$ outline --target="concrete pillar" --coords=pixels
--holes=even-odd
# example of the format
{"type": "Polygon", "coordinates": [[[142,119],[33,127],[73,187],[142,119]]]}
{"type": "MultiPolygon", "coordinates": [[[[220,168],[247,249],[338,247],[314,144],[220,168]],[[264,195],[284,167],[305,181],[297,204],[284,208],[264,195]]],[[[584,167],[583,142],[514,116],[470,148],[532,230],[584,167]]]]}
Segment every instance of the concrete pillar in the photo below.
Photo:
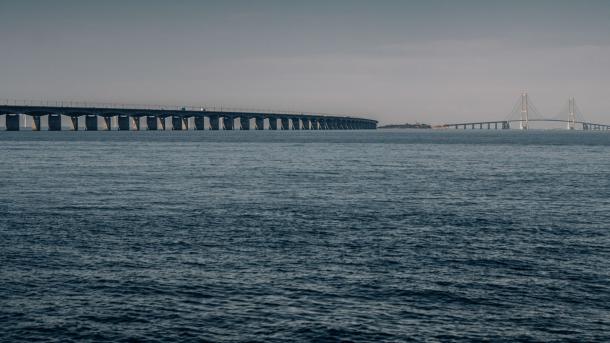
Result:
{"type": "Polygon", "coordinates": [[[194,119],[195,130],[205,130],[205,117],[203,116],[195,116],[194,119]]]}
{"type": "Polygon", "coordinates": [[[166,118],[168,117],[159,117],[159,122],[158,122],[160,126],[160,130],[166,130],[166,118]]]}
{"type": "Polygon", "coordinates": [[[499,129],[498,128],[498,124],[496,121],[495,126],[495,130],[499,129]]]}
{"type": "Polygon", "coordinates": [[[269,129],[272,130],[276,130],[278,129],[277,122],[277,117],[271,116],[269,118],[269,129]]]}
{"type": "Polygon", "coordinates": [[[240,130],[250,130],[250,119],[251,118],[243,116],[245,117],[240,117],[239,121],[240,123],[240,130]]]}
{"type": "Polygon", "coordinates": [[[118,127],[119,131],[129,131],[130,129],[130,117],[126,115],[119,115],[118,118],[118,127]]]}
{"type": "Polygon", "coordinates": [[[182,126],[184,130],[189,130],[190,128],[190,123],[189,118],[191,117],[182,117],[182,126]]]}
{"type": "Polygon", "coordinates": [[[59,114],[49,114],[48,117],[48,130],[51,131],[60,131],[61,129],[61,115],[59,114]]]}
{"type": "Polygon", "coordinates": [[[254,120],[254,130],[264,130],[264,117],[255,117],[254,120]]]}
{"type": "Polygon", "coordinates": [[[312,118],[310,122],[311,122],[311,130],[318,130],[319,126],[318,125],[318,120],[314,118],[312,118]]]}
{"type": "Polygon", "coordinates": [[[255,129],[258,130],[264,130],[264,117],[256,117],[255,120],[255,129]]]}
{"type": "Polygon", "coordinates": [[[97,131],[98,129],[98,119],[97,115],[86,115],[85,118],[85,126],[87,131],[97,131]]]}
{"type": "Polygon", "coordinates": [[[173,116],[171,117],[172,125],[172,130],[183,130],[183,122],[182,117],[178,116],[173,116]]]}
{"type": "Polygon", "coordinates": [[[132,116],[131,119],[133,123],[133,126],[134,130],[139,131],[140,129],[140,117],[138,116],[132,116]]]}
{"type": "Polygon", "coordinates": [[[232,117],[223,117],[224,130],[233,130],[234,128],[234,118],[232,117]]]}
{"type": "Polygon", "coordinates": [[[292,126],[294,130],[299,130],[301,129],[300,118],[296,117],[292,118],[292,126]]]}
{"type": "Polygon", "coordinates": [[[310,130],[311,128],[311,126],[309,118],[303,117],[302,120],[302,129],[305,130],[310,130]]]}
{"type": "Polygon", "coordinates": [[[32,127],[31,125],[32,131],[40,131],[40,125],[41,121],[40,116],[32,116],[32,127]]]}
{"type": "Polygon", "coordinates": [[[105,116],[103,117],[102,117],[104,125],[104,130],[108,131],[112,130],[112,116],[105,116]]]}
{"type": "Polygon", "coordinates": [[[20,115],[16,114],[7,114],[6,117],[6,130],[9,131],[19,131],[20,127],[20,115]]]}
{"type": "Polygon", "coordinates": [[[70,120],[71,128],[73,131],[77,131],[79,129],[78,126],[78,116],[70,116],[70,120]]]}
{"type": "Polygon", "coordinates": [[[319,129],[322,130],[328,130],[329,128],[329,124],[327,119],[323,118],[319,120],[319,129]]]}
{"type": "Polygon", "coordinates": [[[155,116],[148,116],[146,117],[146,121],[147,129],[150,130],[158,130],[158,118],[155,116]]]}
{"type": "Polygon", "coordinates": [[[209,117],[210,123],[210,129],[213,130],[218,130],[220,129],[219,116],[215,115],[209,117]]]}
{"type": "Polygon", "coordinates": [[[290,130],[290,123],[289,118],[281,118],[280,123],[281,121],[281,129],[284,130],[290,130]]]}

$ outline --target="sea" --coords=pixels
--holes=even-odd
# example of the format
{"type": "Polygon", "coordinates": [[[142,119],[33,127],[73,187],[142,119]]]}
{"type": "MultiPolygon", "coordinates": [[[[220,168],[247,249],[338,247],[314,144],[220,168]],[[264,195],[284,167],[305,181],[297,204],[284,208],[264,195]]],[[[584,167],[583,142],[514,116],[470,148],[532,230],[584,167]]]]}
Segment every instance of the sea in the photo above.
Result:
{"type": "Polygon", "coordinates": [[[367,130],[359,131],[278,131],[0,132],[0,341],[7,342],[139,342],[459,342],[464,341],[579,342],[610,341],[610,132],[547,130],[367,130]]]}

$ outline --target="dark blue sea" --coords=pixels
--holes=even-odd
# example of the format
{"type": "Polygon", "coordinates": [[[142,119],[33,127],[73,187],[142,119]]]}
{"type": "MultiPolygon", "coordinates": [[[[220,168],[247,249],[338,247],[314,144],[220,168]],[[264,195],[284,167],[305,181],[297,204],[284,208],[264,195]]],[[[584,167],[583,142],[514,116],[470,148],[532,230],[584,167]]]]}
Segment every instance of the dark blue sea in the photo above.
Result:
{"type": "Polygon", "coordinates": [[[380,130],[364,131],[272,132],[268,131],[172,132],[0,132],[0,340],[5,342],[70,341],[225,342],[347,341],[368,342],[427,341],[610,341],[610,132],[554,131],[479,131],[380,130]]]}

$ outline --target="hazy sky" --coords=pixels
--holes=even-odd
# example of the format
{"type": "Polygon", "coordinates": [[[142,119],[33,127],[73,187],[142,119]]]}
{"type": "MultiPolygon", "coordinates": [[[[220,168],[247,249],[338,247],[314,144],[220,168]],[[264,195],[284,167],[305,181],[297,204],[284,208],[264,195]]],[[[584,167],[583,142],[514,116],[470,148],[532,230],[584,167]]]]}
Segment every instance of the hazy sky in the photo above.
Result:
{"type": "Polygon", "coordinates": [[[239,107],[364,114],[386,123],[421,121],[435,123],[459,120],[502,119],[510,112],[521,91],[526,89],[540,111],[553,117],[572,95],[587,119],[610,122],[610,1],[252,1],[54,1],[0,0],[0,98],[80,100],[107,102],[164,104],[221,104],[239,107]]]}

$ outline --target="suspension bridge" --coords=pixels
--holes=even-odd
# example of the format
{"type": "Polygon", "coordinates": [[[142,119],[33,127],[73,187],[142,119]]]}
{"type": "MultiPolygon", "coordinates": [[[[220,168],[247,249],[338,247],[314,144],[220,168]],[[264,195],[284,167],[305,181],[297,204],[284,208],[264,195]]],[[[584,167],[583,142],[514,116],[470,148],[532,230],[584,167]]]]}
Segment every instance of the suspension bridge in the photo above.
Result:
{"type": "Polygon", "coordinates": [[[605,124],[592,122],[585,119],[577,105],[574,98],[570,98],[557,115],[553,117],[546,117],[541,114],[531,100],[527,92],[523,92],[513,107],[511,112],[502,120],[468,122],[445,124],[441,126],[445,128],[466,129],[510,129],[517,125],[519,130],[529,130],[531,122],[561,123],[565,124],[566,129],[571,130],[581,129],[586,131],[593,130],[601,130],[606,131],[610,130],[610,124],[605,124]]]}

